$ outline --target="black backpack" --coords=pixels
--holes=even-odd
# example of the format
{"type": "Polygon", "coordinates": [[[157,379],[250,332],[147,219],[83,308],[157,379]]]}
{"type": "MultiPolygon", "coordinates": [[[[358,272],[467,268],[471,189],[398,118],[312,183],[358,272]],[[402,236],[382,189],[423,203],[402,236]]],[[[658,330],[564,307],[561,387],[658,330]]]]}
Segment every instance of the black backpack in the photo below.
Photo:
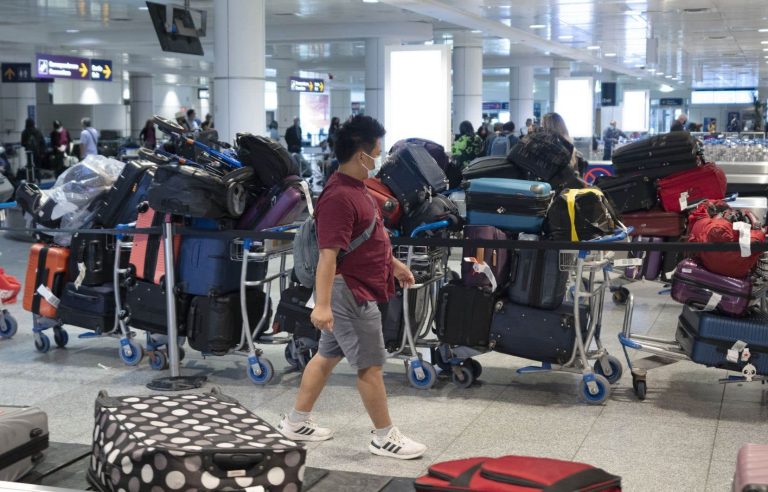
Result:
{"type": "MultiPolygon", "coordinates": [[[[450,199],[442,195],[438,194],[424,201],[416,208],[401,218],[400,224],[402,231],[405,236],[409,236],[414,229],[420,225],[445,220],[449,222],[447,229],[449,231],[460,231],[463,225],[463,221],[459,213],[457,205],[450,199]]],[[[434,235],[428,232],[427,236],[434,235]]]]}
{"type": "Polygon", "coordinates": [[[269,188],[281,182],[290,175],[299,174],[295,164],[287,150],[278,143],[267,138],[247,133],[236,134],[238,160],[245,166],[251,168],[255,171],[256,177],[262,187],[269,188]]]}

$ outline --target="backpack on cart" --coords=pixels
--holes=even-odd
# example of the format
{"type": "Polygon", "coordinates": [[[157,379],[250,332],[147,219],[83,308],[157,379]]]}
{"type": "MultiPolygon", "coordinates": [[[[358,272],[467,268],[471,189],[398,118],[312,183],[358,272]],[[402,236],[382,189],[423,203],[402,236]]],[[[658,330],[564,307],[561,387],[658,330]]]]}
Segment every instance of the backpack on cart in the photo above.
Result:
{"type": "Polygon", "coordinates": [[[281,182],[290,175],[298,175],[298,170],[288,151],[278,143],[268,138],[247,133],[236,134],[238,160],[245,166],[252,168],[255,172],[261,187],[269,188],[281,182]]]}

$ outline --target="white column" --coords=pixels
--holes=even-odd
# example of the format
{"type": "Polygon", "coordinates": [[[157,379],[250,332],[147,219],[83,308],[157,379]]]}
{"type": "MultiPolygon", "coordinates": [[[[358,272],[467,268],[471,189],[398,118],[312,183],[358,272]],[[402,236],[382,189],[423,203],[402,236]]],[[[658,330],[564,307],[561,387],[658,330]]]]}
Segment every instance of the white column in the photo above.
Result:
{"type": "Polygon", "coordinates": [[[479,36],[467,31],[461,31],[454,34],[453,55],[453,132],[458,134],[458,129],[461,122],[467,120],[471,122],[474,128],[482,122],[482,71],[483,65],[482,40],[479,36]]]}
{"type": "Polygon", "coordinates": [[[216,99],[214,106],[214,120],[221,140],[232,141],[237,132],[249,132],[259,135],[264,135],[266,131],[265,92],[265,0],[219,0],[214,3],[214,45],[215,49],[214,80],[216,99]]]}
{"type": "Polygon", "coordinates": [[[274,67],[276,71],[277,103],[276,120],[278,123],[278,130],[281,136],[284,135],[286,129],[292,125],[294,117],[300,117],[300,93],[289,91],[289,80],[291,76],[298,75],[298,67],[296,61],[286,58],[290,56],[290,47],[285,47],[285,50],[281,45],[281,50],[275,54],[282,58],[270,59],[270,66],[274,67]]]}
{"type": "Polygon", "coordinates": [[[509,109],[511,121],[515,123],[517,129],[522,128],[527,118],[533,118],[534,94],[533,95],[534,83],[534,68],[531,66],[519,66],[517,67],[510,67],[509,90],[509,109]]]}
{"type": "Polygon", "coordinates": [[[36,106],[36,85],[44,85],[47,89],[48,84],[22,83],[0,83],[0,141],[10,143],[19,142],[21,137],[21,133],[24,128],[27,117],[27,106],[36,106]]]}
{"type": "Polygon", "coordinates": [[[380,38],[370,38],[366,40],[365,79],[365,114],[383,122],[385,116],[384,105],[385,95],[384,97],[385,55],[384,51],[386,44],[385,40],[380,38]]]}
{"type": "Polygon", "coordinates": [[[352,114],[351,103],[351,90],[347,89],[331,89],[330,93],[331,103],[331,117],[338,117],[342,123],[352,114]]]}
{"type": "Polygon", "coordinates": [[[130,109],[131,113],[130,128],[130,135],[136,139],[148,119],[152,118],[154,110],[153,76],[148,74],[131,73],[129,78],[130,90],[130,109]]]}
{"type": "Polygon", "coordinates": [[[570,77],[570,61],[564,60],[556,60],[550,69],[550,84],[549,111],[551,112],[555,111],[554,106],[555,102],[556,84],[556,80],[559,78],[565,78],[570,77]]]}

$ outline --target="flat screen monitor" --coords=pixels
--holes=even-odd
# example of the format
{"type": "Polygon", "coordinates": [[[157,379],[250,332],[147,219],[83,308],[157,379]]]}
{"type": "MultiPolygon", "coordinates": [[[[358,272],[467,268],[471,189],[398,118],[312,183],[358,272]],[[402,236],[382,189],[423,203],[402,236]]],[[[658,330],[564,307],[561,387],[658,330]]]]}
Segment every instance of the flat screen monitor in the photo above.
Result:
{"type": "MultiPolygon", "coordinates": [[[[147,7],[162,50],[168,52],[196,55],[203,55],[204,53],[199,37],[186,36],[167,32],[165,27],[166,11],[166,5],[150,2],[146,2],[147,7]]],[[[174,9],[173,17],[175,23],[180,23],[189,28],[194,28],[194,24],[191,16],[189,12],[183,9],[174,9]]]]}

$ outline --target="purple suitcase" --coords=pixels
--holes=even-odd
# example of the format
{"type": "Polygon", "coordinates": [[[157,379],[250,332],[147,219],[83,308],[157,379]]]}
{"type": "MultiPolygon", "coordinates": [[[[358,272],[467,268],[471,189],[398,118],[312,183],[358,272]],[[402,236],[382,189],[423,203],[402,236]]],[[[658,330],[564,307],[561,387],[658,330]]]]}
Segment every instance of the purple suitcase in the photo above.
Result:
{"type": "Polygon", "coordinates": [[[692,259],[685,259],[678,266],[672,279],[672,298],[680,303],[701,306],[707,306],[711,299],[713,303],[720,297],[719,302],[712,307],[726,315],[739,316],[744,315],[752,300],[752,281],[748,278],[739,278],[729,277],[709,272],[692,259]]]}
{"type": "MultiPolygon", "coordinates": [[[[661,272],[662,258],[662,251],[651,251],[646,253],[641,267],[627,267],[625,270],[625,276],[629,279],[638,280],[642,279],[651,280],[656,280],[659,276],[661,272]]],[[[642,242],[659,243],[663,242],[663,238],[659,237],[649,237],[640,236],[631,238],[633,242],[642,242]]],[[[629,256],[635,256],[631,252],[629,256]]]]}
{"type": "MultiPolygon", "coordinates": [[[[472,263],[464,260],[464,258],[473,257],[486,262],[492,270],[499,288],[508,283],[510,272],[510,261],[509,250],[505,249],[477,248],[465,245],[462,252],[462,276],[463,284],[468,287],[491,287],[491,282],[485,274],[474,271],[472,263]]],[[[467,225],[464,229],[464,238],[471,241],[478,239],[507,239],[506,233],[492,226],[474,225],[467,225]]]]}
{"type": "Polygon", "coordinates": [[[739,449],[737,460],[732,489],[735,492],[740,492],[761,491],[768,490],[768,445],[756,444],[745,444],[739,449]]]}
{"type": "Polygon", "coordinates": [[[238,228],[245,229],[261,230],[291,223],[297,220],[306,208],[308,189],[303,181],[295,176],[290,176],[280,185],[273,187],[266,195],[262,197],[248,210],[243,214],[238,222],[238,228]]]}

